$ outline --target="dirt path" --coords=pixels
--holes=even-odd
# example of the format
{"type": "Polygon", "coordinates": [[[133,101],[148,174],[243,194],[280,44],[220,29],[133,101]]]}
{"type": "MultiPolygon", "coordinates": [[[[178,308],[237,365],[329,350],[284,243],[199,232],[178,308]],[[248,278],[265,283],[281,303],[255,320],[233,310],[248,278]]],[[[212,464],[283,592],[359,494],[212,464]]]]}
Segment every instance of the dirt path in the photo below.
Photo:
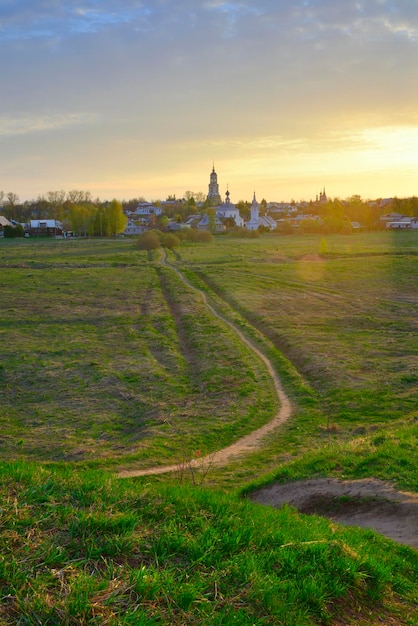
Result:
{"type": "MultiPolygon", "coordinates": [[[[418,495],[410,493],[398,491],[385,482],[373,479],[342,481],[335,479],[302,480],[282,484],[274,483],[251,494],[250,499],[255,502],[280,508],[285,503],[292,505],[303,513],[322,515],[342,524],[370,528],[400,543],[418,549],[418,495]]],[[[206,468],[210,466],[225,464],[234,458],[257,449],[261,444],[263,438],[290,417],[292,410],[290,400],[284,392],[279,379],[269,359],[231,322],[215,310],[208,302],[205,293],[192,285],[177,268],[172,267],[182,281],[200,294],[205,304],[213,315],[229,326],[248,347],[264,362],[273,381],[280,404],[280,408],[273,420],[259,429],[241,438],[233,444],[210,455],[191,462],[196,467],[206,468]]],[[[121,470],[117,476],[123,478],[162,474],[181,470],[178,464],[137,470],[121,470]]],[[[167,262],[163,256],[163,263],[167,262]]]]}
{"type": "MultiPolygon", "coordinates": [[[[181,273],[177,268],[171,266],[178,276],[186,285],[200,294],[204,303],[213,315],[229,326],[248,347],[264,362],[273,381],[277,396],[280,403],[280,408],[273,420],[227,447],[207,456],[194,461],[198,466],[203,467],[226,464],[233,458],[252,451],[258,448],[263,438],[289,418],[292,411],[290,401],[283,389],[280,381],[269,359],[240,331],[238,327],[216,311],[209,303],[205,293],[191,284],[181,273]]],[[[121,470],[117,475],[122,478],[153,475],[179,471],[179,464],[155,467],[139,470],[121,470]]],[[[167,262],[164,255],[163,263],[167,262]]]]}

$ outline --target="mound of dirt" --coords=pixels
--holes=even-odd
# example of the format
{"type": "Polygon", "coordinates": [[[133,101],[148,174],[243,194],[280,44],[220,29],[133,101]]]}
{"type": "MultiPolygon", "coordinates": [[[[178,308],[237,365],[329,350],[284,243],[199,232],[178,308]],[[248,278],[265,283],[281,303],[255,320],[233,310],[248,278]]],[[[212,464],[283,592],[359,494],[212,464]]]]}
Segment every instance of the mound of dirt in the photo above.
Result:
{"type": "Polygon", "coordinates": [[[316,514],[327,517],[340,524],[370,528],[399,543],[418,549],[418,495],[411,493],[399,491],[383,481],[372,479],[345,481],[334,479],[311,479],[313,480],[296,481],[283,484],[276,483],[260,489],[250,495],[251,501],[279,508],[286,503],[298,509],[301,513],[316,514]]]}

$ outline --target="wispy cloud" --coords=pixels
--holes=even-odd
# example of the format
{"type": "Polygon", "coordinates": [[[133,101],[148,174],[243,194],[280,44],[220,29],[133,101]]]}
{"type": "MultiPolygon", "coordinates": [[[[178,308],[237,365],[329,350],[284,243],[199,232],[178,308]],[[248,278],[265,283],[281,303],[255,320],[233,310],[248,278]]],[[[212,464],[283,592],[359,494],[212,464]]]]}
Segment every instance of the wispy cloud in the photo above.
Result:
{"type": "MultiPolygon", "coordinates": [[[[2,65],[2,106],[0,132],[10,154],[36,157],[41,151],[46,173],[55,168],[55,178],[59,176],[58,165],[75,178],[89,172],[88,180],[101,179],[104,168],[114,181],[127,170],[154,181],[165,176],[171,181],[182,171],[195,172],[195,162],[206,159],[241,164],[239,154],[245,155],[248,165],[271,172],[276,168],[285,171],[286,159],[291,159],[295,169],[335,167],[342,154],[364,150],[372,158],[374,136],[365,131],[391,127],[411,130],[418,126],[418,12],[415,0],[215,0],[10,0],[0,3],[0,55],[8,61],[2,65]],[[62,149],[64,133],[67,146],[59,162],[56,156],[62,149]],[[81,143],[86,157],[82,164],[78,150],[81,143]],[[47,141],[37,141],[42,134],[47,141]]],[[[395,139],[398,146],[408,135],[392,135],[382,149],[395,139]]],[[[0,154],[0,166],[10,168],[0,154]]],[[[186,186],[198,188],[191,180],[186,186]]]]}
{"type": "Polygon", "coordinates": [[[69,114],[55,115],[31,116],[31,115],[15,117],[7,116],[0,116],[0,136],[6,137],[7,136],[24,135],[36,133],[42,133],[46,131],[53,131],[89,125],[97,121],[97,117],[95,114],[83,113],[67,113],[69,114]]]}

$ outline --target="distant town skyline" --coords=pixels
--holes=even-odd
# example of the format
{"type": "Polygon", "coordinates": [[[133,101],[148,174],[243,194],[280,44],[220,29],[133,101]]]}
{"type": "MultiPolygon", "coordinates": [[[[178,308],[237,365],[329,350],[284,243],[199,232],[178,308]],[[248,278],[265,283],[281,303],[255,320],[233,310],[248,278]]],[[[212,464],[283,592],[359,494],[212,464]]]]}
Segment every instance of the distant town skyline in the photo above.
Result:
{"type": "Polygon", "coordinates": [[[251,200],[253,193],[270,201],[312,201],[325,185],[329,198],[359,195],[364,199],[418,196],[418,63],[418,13],[415,2],[404,0],[348,0],[342,4],[329,0],[182,0],[112,0],[50,3],[39,0],[22,0],[0,9],[0,52],[5,62],[2,68],[2,109],[0,115],[0,190],[17,193],[21,201],[30,200],[49,191],[82,189],[101,199],[126,199],[142,196],[150,200],[164,199],[172,193],[181,198],[186,190],[207,193],[208,176],[214,161],[222,199],[228,186],[232,201],[251,200]]]}

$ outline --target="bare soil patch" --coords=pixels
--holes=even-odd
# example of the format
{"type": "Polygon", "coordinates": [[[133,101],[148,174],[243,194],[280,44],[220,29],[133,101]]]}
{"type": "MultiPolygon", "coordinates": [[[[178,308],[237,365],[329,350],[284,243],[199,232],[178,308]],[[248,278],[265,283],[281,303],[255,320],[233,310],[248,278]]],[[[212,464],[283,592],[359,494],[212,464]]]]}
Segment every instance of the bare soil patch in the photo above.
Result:
{"type": "Polygon", "coordinates": [[[290,482],[285,484],[275,483],[251,493],[250,499],[254,502],[279,508],[286,503],[306,514],[317,514],[331,519],[341,524],[372,529],[397,542],[418,549],[418,496],[412,493],[399,491],[389,484],[376,479],[348,480],[329,479],[325,478],[290,482]]]}

